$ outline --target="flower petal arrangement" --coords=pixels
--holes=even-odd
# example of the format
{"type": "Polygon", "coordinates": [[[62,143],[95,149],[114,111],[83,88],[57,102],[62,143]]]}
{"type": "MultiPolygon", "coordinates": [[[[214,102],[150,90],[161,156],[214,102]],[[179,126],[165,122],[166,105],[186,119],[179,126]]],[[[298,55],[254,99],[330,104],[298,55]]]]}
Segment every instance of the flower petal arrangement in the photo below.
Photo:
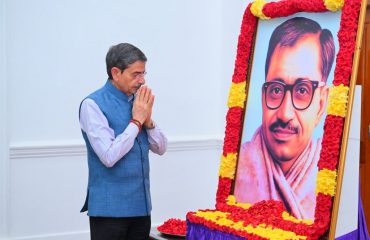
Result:
{"type": "MultiPolygon", "coordinates": [[[[333,207],[333,199],[335,195],[337,186],[338,170],[345,120],[347,115],[353,60],[355,49],[358,23],[361,5],[361,0],[286,0],[267,3],[263,0],[254,0],[246,9],[243,18],[237,48],[237,53],[228,102],[228,111],[226,117],[226,125],[224,142],[220,165],[218,187],[216,195],[216,210],[202,210],[187,213],[187,219],[188,229],[193,228],[192,234],[205,234],[206,230],[213,231],[208,237],[218,239],[217,234],[230,234],[229,239],[319,239],[328,232],[331,221],[331,215],[333,207]],[[281,201],[271,200],[265,200],[253,204],[236,202],[235,198],[232,193],[238,159],[243,120],[246,104],[254,41],[257,29],[258,19],[266,20],[281,17],[285,17],[300,12],[329,12],[341,11],[340,27],[338,34],[339,50],[336,56],[336,63],[334,71],[334,78],[330,89],[320,156],[317,166],[318,172],[316,183],[316,203],[314,220],[304,219],[297,219],[288,212],[281,201]],[[201,227],[199,231],[195,229],[201,227]]],[[[188,234],[186,239],[208,239],[188,234]]]]}
{"type": "Polygon", "coordinates": [[[159,232],[167,234],[181,236],[185,236],[186,234],[186,221],[179,219],[173,218],[171,218],[167,220],[161,225],[157,228],[159,232]]]}

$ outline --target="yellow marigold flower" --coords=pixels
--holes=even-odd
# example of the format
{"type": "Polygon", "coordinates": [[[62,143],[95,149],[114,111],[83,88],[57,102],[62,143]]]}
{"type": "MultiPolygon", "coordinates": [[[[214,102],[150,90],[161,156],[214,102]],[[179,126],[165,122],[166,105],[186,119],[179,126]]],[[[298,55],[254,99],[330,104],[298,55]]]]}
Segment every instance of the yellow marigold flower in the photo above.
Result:
{"type": "Polygon", "coordinates": [[[202,217],[207,220],[211,221],[221,226],[226,226],[231,227],[235,229],[239,230],[243,229],[243,222],[241,221],[236,222],[227,218],[230,214],[230,213],[223,212],[219,211],[213,211],[209,212],[203,211],[199,211],[194,215],[201,217],[202,217]]]}
{"type": "Polygon", "coordinates": [[[229,94],[228,102],[228,106],[229,108],[234,107],[239,107],[244,108],[246,97],[246,81],[239,83],[232,83],[229,94]]]}
{"type": "Polygon", "coordinates": [[[263,10],[263,8],[266,3],[264,0],[255,0],[252,4],[250,9],[253,15],[261,19],[265,19],[266,20],[271,18],[266,16],[265,16],[262,10],[263,10]]]}
{"type": "Polygon", "coordinates": [[[348,97],[349,87],[345,86],[342,84],[338,86],[331,87],[329,93],[329,102],[328,104],[327,113],[336,116],[344,117],[346,116],[348,97]]]}
{"type": "Polygon", "coordinates": [[[229,195],[227,199],[227,204],[229,205],[236,206],[246,209],[250,208],[253,205],[249,203],[237,203],[234,195],[229,195]]]}
{"type": "Polygon", "coordinates": [[[296,233],[272,227],[271,225],[267,225],[263,223],[258,225],[255,227],[250,224],[244,227],[244,221],[234,221],[229,219],[228,217],[230,213],[218,211],[199,211],[194,214],[207,220],[215,223],[220,226],[230,227],[239,231],[244,231],[248,233],[257,235],[266,238],[276,240],[304,240],[308,237],[297,235],[296,233]]]}
{"type": "Polygon", "coordinates": [[[310,219],[306,219],[300,220],[290,215],[288,212],[284,211],[282,215],[282,218],[285,220],[290,221],[296,223],[301,223],[309,225],[311,225],[315,222],[314,221],[310,219]]]}
{"type": "Polygon", "coordinates": [[[296,235],[294,232],[283,230],[278,228],[274,228],[270,225],[266,227],[266,224],[260,224],[255,228],[251,225],[247,225],[246,229],[248,233],[252,233],[265,238],[276,240],[303,240],[308,238],[305,236],[296,235]]]}
{"type": "Polygon", "coordinates": [[[231,178],[229,179],[234,179],[236,166],[237,160],[237,153],[228,153],[226,157],[223,155],[222,154],[220,168],[219,172],[219,176],[224,177],[231,178]]]}
{"type": "Polygon", "coordinates": [[[336,171],[329,170],[327,169],[323,169],[318,172],[316,187],[316,192],[318,193],[322,193],[328,195],[333,196],[335,195],[336,183],[336,175],[337,177],[336,171]]]}
{"type": "Polygon", "coordinates": [[[345,0],[324,0],[324,4],[328,10],[332,11],[334,12],[339,10],[343,7],[344,1],[345,0]]]}
{"type": "Polygon", "coordinates": [[[202,217],[205,219],[209,220],[216,221],[216,219],[219,219],[228,218],[226,217],[230,214],[226,212],[216,211],[198,211],[194,214],[197,216],[202,217]]]}

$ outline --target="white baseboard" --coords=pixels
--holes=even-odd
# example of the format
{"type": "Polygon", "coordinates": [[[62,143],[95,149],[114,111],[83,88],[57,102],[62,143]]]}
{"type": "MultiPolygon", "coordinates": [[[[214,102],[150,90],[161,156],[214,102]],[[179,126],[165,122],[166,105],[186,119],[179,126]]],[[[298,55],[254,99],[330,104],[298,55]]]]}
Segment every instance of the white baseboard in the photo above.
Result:
{"type": "Polygon", "coordinates": [[[3,240],[89,240],[90,238],[90,233],[87,231],[82,231],[80,232],[74,232],[55,234],[49,234],[30,236],[17,238],[13,238],[5,239],[3,240]]]}
{"type": "MultiPolygon", "coordinates": [[[[79,232],[71,232],[67,233],[51,234],[37,235],[24,237],[6,238],[0,238],[0,240],[90,240],[90,235],[89,231],[83,231],[79,232]]],[[[152,223],[152,227],[157,227],[163,223],[154,223],[153,225],[152,223]]]]}

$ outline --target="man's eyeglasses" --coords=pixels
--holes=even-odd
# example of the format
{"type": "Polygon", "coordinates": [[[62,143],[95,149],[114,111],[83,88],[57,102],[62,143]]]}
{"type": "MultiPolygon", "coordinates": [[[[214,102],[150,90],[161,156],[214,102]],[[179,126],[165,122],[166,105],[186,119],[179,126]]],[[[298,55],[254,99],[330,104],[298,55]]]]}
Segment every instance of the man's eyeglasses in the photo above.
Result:
{"type": "Polygon", "coordinates": [[[137,80],[138,79],[144,78],[147,73],[146,71],[140,73],[138,72],[139,73],[134,73],[133,76],[133,78],[137,80]]]}
{"type": "Polygon", "coordinates": [[[265,82],[263,85],[263,89],[265,94],[265,102],[267,107],[272,110],[276,109],[280,107],[282,103],[287,91],[291,92],[292,103],[295,109],[299,110],[303,110],[307,109],[310,105],[312,101],[314,93],[317,88],[325,85],[325,83],[320,81],[303,80],[299,80],[292,84],[285,84],[284,82],[276,81],[265,82]]]}
{"type": "MultiPolygon", "coordinates": [[[[146,71],[142,72],[135,72],[132,74],[131,74],[134,79],[137,80],[143,78],[144,78],[147,73],[146,71]]],[[[125,71],[121,69],[121,73],[122,73],[125,71]]]]}

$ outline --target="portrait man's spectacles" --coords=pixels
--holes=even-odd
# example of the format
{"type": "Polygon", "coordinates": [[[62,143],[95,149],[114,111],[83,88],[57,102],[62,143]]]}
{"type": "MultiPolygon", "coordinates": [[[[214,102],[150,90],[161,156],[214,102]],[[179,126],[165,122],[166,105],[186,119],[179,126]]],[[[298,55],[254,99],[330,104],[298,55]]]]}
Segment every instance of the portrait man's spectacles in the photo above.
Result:
{"type": "Polygon", "coordinates": [[[325,85],[325,83],[320,81],[303,80],[299,80],[292,84],[285,84],[284,82],[276,81],[265,82],[263,85],[263,89],[265,94],[265,101],[266,105],[270,110],[274,110],[280,107],[282,103],[287,91],[291,92],[292,103],[295,109],[299,110],[303,110],[307,109],[310,105],[312,101],[314,93],[317,88],[325,85]]]}

